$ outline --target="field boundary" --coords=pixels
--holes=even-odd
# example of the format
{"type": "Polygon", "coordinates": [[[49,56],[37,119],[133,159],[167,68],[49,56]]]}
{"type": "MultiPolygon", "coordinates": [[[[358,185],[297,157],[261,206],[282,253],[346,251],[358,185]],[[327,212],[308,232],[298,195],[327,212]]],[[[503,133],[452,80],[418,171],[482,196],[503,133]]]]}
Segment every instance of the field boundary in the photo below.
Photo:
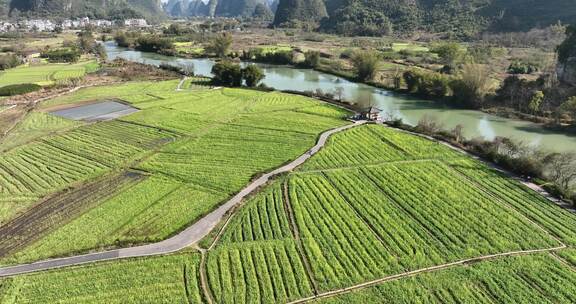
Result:
{"type": "Polygon", "coordinates": [[[269,181],[275,176],[292,170],[301,165],[324,147],[331,135],[366,123],[366,121],[355,121],[353,123],[328,130],[320,134],[315,145],[294,160],[258,177],[246,186],[226,202],[176,235],[165,240],[150,244],[107,251],[41,261],[28,264],[23,264],[0,268],[0,277],[7,277],[22,274],[35,272],[102,261],[138,257],[161,255],[175,252],[198,243],[213,230],[227,213],[251,194],[269,181]]]}
{"type": "Polygon", "coordinates": [[[310,297],[304,298],[287,303],[290,304],[295,304],[306,303],[310,301],[337,296],[384,283],[418,275],[424,273],[428,273],[451,268],[498,258],[512,256],[528,255],[547,252],[548,253],[566,248],[565,244],[564,246],[560,246],[551,248],[516,251],[487,255],[471,258],[424,268],[393,275],[355,285],[318,294],[310,297]]]}

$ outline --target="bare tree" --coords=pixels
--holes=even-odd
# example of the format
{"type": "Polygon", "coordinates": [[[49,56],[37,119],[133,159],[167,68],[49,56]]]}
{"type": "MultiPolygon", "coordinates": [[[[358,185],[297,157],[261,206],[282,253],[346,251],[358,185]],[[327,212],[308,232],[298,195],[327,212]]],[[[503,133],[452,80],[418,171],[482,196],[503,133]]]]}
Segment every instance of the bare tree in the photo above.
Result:
{"type": "Polygon", "coordinates": [[[184,61],[179,64],[179,66],[182,72],[185,76],[194,76],[195,67],[193,62],[189,61],[184,61]]]}
{"type": "Polygon", "coordinates": [[[451,131],[451,133],[454,138],[456,142],[460,142],[464,139],[463,132],[464,127],[460,124],[457,124],[451,131]]]}
{"type": "Polygon", "coordinates": [[[443,129],[443,125],[442,124],[438,122],[436,118],[428,115],[424,115],[418,122],[416,129],[421,132],[426,134],[430,134],[431,135],[437,133],[443,129]]]}
{"type": "Polygon", "coordinates": [[[559,188],[563,191],[569,191],[571,186],[576,183],[576,153],[571,152],[569,153],[553,153],[544,158],[543,162],[547,164],[546,169],[547,177],[552,181],[557,184],[559,188]]]}
{"type": "Polygon", "coordinates": [[[337,100],[342,101],[343,99],[344,92],[344,88],[340,86],[337,86],[334,90],[334,95],[339,99],[337,100]]]}

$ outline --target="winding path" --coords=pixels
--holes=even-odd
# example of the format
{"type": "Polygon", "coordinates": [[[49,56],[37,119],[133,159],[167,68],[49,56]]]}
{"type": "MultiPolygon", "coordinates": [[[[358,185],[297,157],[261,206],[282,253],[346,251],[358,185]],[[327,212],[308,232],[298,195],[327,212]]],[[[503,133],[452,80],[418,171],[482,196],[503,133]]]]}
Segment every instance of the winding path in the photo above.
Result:
{"type": "Polygon", "coordinates": [[[0,268],[0,277],[10,276],[88,263],[100,261],[167,254],[181,250],[197,243],[212,231],[228,211],[237,205],[247,196],[265,184],[273,177],[279,174],[291,171],[303,163],[319,151],[326,144],[327,140],[331,135],[359,125],[365,124],[367,121],[357,121],[352,124],[347,125],[330,130],[321,134],[315,146],[299,157],[291,162],[283,166],[261,176],[256,179],[225,203],[180,233],[172,237],[160,242],[139,246],[75,256],[48,260],[27,264],[0,268]]]}

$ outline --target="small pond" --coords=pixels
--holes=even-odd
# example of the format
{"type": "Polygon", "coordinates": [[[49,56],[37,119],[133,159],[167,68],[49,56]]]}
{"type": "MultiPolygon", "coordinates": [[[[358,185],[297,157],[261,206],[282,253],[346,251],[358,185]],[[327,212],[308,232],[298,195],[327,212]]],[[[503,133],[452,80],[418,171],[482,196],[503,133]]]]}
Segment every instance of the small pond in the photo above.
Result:
{"type": "Polygon", "coordinates": [[[76,106],[51,112],[51,114],[61,117],[74,120],[97,121],[112,120],[138,111],[138,109],[117,101],[108,100],[85,105],[76,106]]]}

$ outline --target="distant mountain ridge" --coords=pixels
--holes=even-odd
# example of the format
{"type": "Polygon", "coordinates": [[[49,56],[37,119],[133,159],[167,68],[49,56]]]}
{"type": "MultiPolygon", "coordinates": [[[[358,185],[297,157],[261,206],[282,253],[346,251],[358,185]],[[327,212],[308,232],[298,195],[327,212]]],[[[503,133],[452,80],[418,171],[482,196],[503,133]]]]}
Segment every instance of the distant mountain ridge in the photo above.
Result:
{"type": "Polygon", "coordinates": [[[212,16],[225,17],[251,17],[258,6],[263,6],[270,10],[274,11],[279,1],[259,0],[210,0],[205,2],[202,0],[170,0],[164,5],[164,9],[167,14],[174,17],[212,16]]]}
{"type": "Polygon", "coordinates": [[[496,31],[525,31],[538,26],[547,26],[558,22],[569,23],[576,23],[576,0],[571,0],[280,0],[273,25],[279,26],[286,24],[301,22],[316,22],[324,18],[322,25],[323,30],[352,35],[372,34],[377,35],[384,34],[388,31],[401,32],[410,32],[416,30],[424,30],[434,32],[449,32],[462,36],[471,35],[480,30],[488,29],[496,31]]]}
{"type": "Polygon", "coordinates": [[[161,19],[164,15],[160,0],[13,0],[9,1],[9,10],[10,14],[24,14],[28,16],[51,17],[81,17],[85,16],[99,18],[120,18],[124,16],[128,18],[141,17],[145,17],[148,19],[161,19]]]}

